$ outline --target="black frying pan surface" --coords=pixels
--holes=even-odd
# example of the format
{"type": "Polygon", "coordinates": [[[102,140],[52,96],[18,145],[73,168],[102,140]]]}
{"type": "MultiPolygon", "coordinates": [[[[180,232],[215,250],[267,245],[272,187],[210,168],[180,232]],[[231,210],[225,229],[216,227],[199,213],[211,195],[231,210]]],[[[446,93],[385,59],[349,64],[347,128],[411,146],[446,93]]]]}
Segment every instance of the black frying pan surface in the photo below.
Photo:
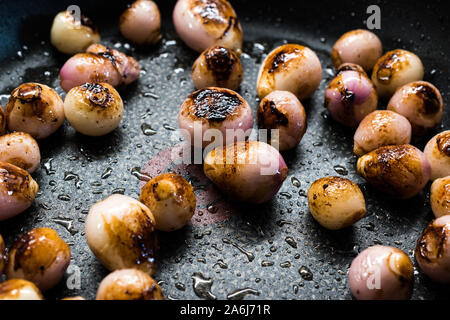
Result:
{"type": "MultiPolygon", "coordinates": [[[[283,154],[290,171],[281,190],[272,202],[258,207],[241,209],[229,219],[215,224],[195,224],[173,233],[160,235],[159,269],[156,275],[168,297],[176,299],[198,299],[205,296],[205,290],[192,288],[199,276],[212,279],[211,294],[221,300],[236,290],[248,288],[246,299],[351,299],[347,281],[347,270],[353,258],[366,247],[377,244],[391,245],[402,249],[412,257],[416,239],[433,216],[429,204],[429,185],[421,195],[407,201],[392,200],[372,189],[355,171],[356,158],[352,154],[353,132],[330,120],[323,106],[324,89],[332,76],[330,53],[333,44],[342,33],[351,29],[364,28],[367,7],[372,1],[231,1],[241,20],[245,36],[243,61],[245,78],[239,91],[255,111],[258,104],[256,93],[256,78],[259,65],[266,54],[275,47],[286,42],[305,44],[316,51],[323,65],[323,79],[320,88],[310,100],[304,102],[308,117],[308,130],[297,149],[283,154]],[[352,227],[338,232],[326,231],[314,221],[308,211],[306,192],[312,181],[327,175],[341,175],[357,182],[364,192],[367,202],[367,216],[352,227]]],[[[84,220],[91,205],[113,193],[118,192],[137,198],[140,191],[136,171],[158,153],[177,143],[172,130],[177,127],[177,111],[184,98],[194,90],[190,77],[190,68],[197,55],[183,44],[174,31],[170,17],[175,1],[157,1],[163,16],[163,41],[152,48],[140,48],[128,45],[118,32],[117,20],[127,3],[99,1],[0,1],[0,90],[2,106],[6,104],[9,93],[22,82],[33,81],[50,85],[64,96],[58,77],[59,69],[68,57],[59,54],[49,43],[49,32],[53,16],[75,2],[99,26],[104,44],[115,46],[138,59],[144,71],[138,82],[121,91],[126,107],[123,122],[117,130],[103,138],[89,138],[76,133],[67,123],[54,135],[41,143],[42,165],[33,176],[42,188],[34,205],[21,215],[0,223],[0,231],[8,245],[20,234],[33,228],[45,226],[53,228],[72,246],[72,266],[81,271],[81,284],[79,289],[66,286],[73,279],[69,273],[58,286],[45,294],[50,299],[79,295],[92,299],[101,280],[108,273],[88,249],[84,235],[84,220]],[[146,136],[141,128],[145,123],[157,132],[146,136]]],[[[382,29],[374,31],[382,38],[385,50],[404,48],[419,54],[426,68],[425,79],[433,83],[440,89],[447,105],[450,92],[449,23],[444,2],[375,1],[381,7],[382,29]]],[[[432,283],[416,267],[414,299],[449,299],[450,295],[448,288],[432,283]]],[[[423,139],[412,142],[421,149],[432,135],[450,127],[447,111],[442,126],[423,139]]]]}

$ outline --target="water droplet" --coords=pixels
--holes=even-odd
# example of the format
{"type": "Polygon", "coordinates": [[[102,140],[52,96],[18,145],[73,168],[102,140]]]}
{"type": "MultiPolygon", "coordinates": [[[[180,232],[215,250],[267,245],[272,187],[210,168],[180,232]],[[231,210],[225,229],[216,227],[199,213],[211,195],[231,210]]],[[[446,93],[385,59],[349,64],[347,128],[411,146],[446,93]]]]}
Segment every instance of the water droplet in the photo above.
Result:
{"type": "Polygon", "coordinates": [[[64,194],[60,194],[59,196],[58,194],[58,199],[64,201],[70,201],[71,199],[72,198],[68,195],[64,194]]]}
{"type": "Polygon", "coordinates": [[[336,165],[333,167],[336,172],[341,175],[348,175],[348,171],[344,166],[340,165],[336,165]]]}
{"type": "Polygon", "coordinates": [[[296,187],[300,187],[301,184],[300,180],[295,177],[291,177],[291,181],[292,185],[296,187]]]}
{"type": "Polygon", "coordinates": [[[293,290],[294,294],[297,294],[299,290],[299,286],[297,285],[293,285],[293,290]]]}
{"type": "Polygon", "coordinates": [[[293,237],[289,236],[285,238],[285,240],[291,247],[296,248],[297,248],[297,243],[293,237]]]}
{"type": "Polygon", "coordinates": [[[151,180],[151,177],[150,177],[146,175],[141,173],[141,168],[139,167],[135,167],[131,169],[131,174],[140,180],[142,180],[146,181],[151,180]]]}
{"type": "Polygon", "coordinates": [[[192,275],[193,284],[193,288],[194,292],[199,298],[211,300],[216,300],[217,297],[211,292],[211,288],[214,281],[210,278],[205,278],[202,273],[198,272],[197,272],[192,275]]]}
{"type": "Polygon", "coordinates": [[[163,128],[170,131],[175,131],[176,129],[168,124],[163,124],[163,128]]]}
{"type": "Polygon", "coordinates": [[[218,207],[212,204],[209,204],[207,207],[207,211],[211,213],[211,214],[215,214],[218,210],[218,207]]]}
{"type": "Polygon", "coordinates": [[[52,161],[55,159],[51,158],[49,158],[44,160],[43,166],[45,170],[47,175],[51,175],[56,173],[52,166],[52,161]]]}
{"type": "Polygon", "coordinates": [[[310,270],[310,269],[305,266],[302,266],[298,271],[301,276],[304,280],[309,281],[313,280],[313,274],[310,270]]]}
{"type": "Polygon", "coordinates": [[[78,230],[74,228],[73,227],[73,221],[69,219],[59,217],[59,218],[52,219],[54,222],[58,224],[63,226],[71,235],[78,233],[78,230]]]}
{"type": "Polygon", "coordinates": [[[274,265],[274,262],[265,260],[264,259],[261,263],[261,266],[264,267],[269,267],[274,265]]]}
{"type": "Polygon", "coordinates": [[[222,241],[227,244],[229,244],[235,247],[240,251],[246,255],[249,262],[252,262],[254,259],[255,258],[253,253],[246,250],[237,244],[228,239],[224,238],[223,237],[222,241]]]}
{"type": "Polygon", "coordinates": [[[175,284],[175,286],[177,289],[181,291],[185,291],[185,289],[186,289],[184,284],[179,282],[175,284]]]}
{"type": "Polygon", "coordinates": [[[111,167],[108,167],[108,169],[107,167],[103,173],[102,172],[101,179],[106,179],[111,176],[113,169],[111,167]]]}
{"type": "Polygon", "coordinates": [[[145,123],[144,122],[141,126],[141,129],[144,134],[144,135],[149,136],[153,135],[157,133],[157,131],[152,128],[149,124],[145,123]]]}
{"type": "Polygon", "coordinates": [[[229,294],[227,295],[227,299],[230,300],[242,300],[246,295],[250,294],[258,296],[260,295],[260,292],[257,291],[251,288],[242,288],[244,289],[239,289],[235,290],[229,294]]]}
{"type": "Polygon", "coordinates": [[[285,262],[280,263],[280,267],[283,268],[290,268],[292,266],[290,262],[289,261],[285,261],[285,262]]]}
{"type": "Polygon", "coordinates": [[[125,188],[119,187],[120,188],[116,188],[112,190],[112,194],[122,194],[122,196],[125,192],[125,188]]]}
{"type": "Polygon", "coordinates": [[[220,259],[213,265],[214,268],[217,264],[221,269],[228,269],[228,265],[221,259],[220,259]]]}
{"type": "Polygon", "coordinates": [[[364,228],[369,231],[373,231],[375,230],[375,226],[372,222],[368,222],[370,223],[367,223],[361,226],[363,228],[364,228]]]}
{"type": "Polygon", "coordinates": [[[286,198],[287,199],[291,199],[292,197],[292,195],[290,193],[286,192],[280,192],[280,195],[286,198]]]}

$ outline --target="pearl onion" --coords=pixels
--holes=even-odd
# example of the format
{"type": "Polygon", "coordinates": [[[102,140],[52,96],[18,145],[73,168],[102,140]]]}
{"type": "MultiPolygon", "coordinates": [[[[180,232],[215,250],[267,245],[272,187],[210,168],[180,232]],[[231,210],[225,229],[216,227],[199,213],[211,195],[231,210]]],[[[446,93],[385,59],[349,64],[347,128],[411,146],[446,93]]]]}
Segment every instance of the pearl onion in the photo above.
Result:
{"type": "Polygon", "coordinates": [[[155,221],[155,228],[167,232],[177,230],[186,225],[191,219],[195,211],[196,205],[196,198],[192,186],[184,179],[180,176],[172,173],[167,173],[158,176],[148,181],[142,189],[139,200],[147,206],[153,214],[155,221]]]}
{"type": "Polygon", "coordinates": [[[243,36],[241,26],[234,10],[229,2],[225,0],[210,0],[206,1],[188,0],[179,0],[176,4],[173,13],[173,22],[176,30],[181,39],[190,47],[194,50],[200,52],[214,45],[218,45],[226,47],[236,51],[241,49],[243,40],[243,36]]]}
{"type": "Polygon", "coordinates": [[[28,134],[23,132],[14,132],[0,137],[0,162],[8,162],[32,173],[38,168],[41,158],[39,147],[35,139],[28,134]]]}
{"type": "Polygon", "coordinates": [[[351,181],[347,179],[339,177],[326,177],[315,181],[311,185],[308,191],[308,203],[310,211],[313,217],[319,224],[328,229],[332,230],[336,230],[348,227],[361,219],[365,215],[366,209],[365,200],[361,191],[357,185],[351,181]]]}
{"type": "Polygon", "coordinates": [[[446,215],[450,215],[450,175],[445,177],[436,179],[431,185],[430,196],[430,203],[434,214],[436,218],[446,215]]]}
{"type": "Polygon", "coordinates": [[[361,156],[380,147],[390,145],[396,145],[409,144],[411,140],[411,134],[412,130],[409,121],[401,115],[391,111],[385,110],[376,110],[365,117],[359,125],[354,135],[354,146],[353,151],[357,156],[361,156]]]}
{"type": "Polygon", "coordinates": [[[325,105],[334,119],[344,125],[354,127],[360,123],[364,117],[376,109],[378,104],[378,97],[375,89],[372,83],[365,74],[355,71],[350,70],[339,72],[337,76],[332,80],[327,89],[325,95],[325,105]]]}
{"type": "Polygon", "coordinates": [[[97,291],[96,300],[163,300],[164,296],[160,287],[153,278],[144,272],[134,269],[123,269],[121,270],[116,270],[103,279],[97,291]]]}
{"type": "Polygon", "coordinates": [[[425,229],[416,244],[415,255],[416,260],[422,272],[423,272],[434,281],[439,283],[450,284],[450,215],[444,215],[431,222],[425,229]]]}
{"type": "Polygon", "coordinates": [[[228,88],[233,90],[237,90],[243,78],[243,72],[241,63],[238,55],[231,50],[227,48],[219,46],[214,46],[204,50],[194,63],[192,70],[192,77],[194,84],[197,89],[201,89],[207,87],[219,87],[228,88]]]}
{"type": "Polygon", "coordinates": [[[331,56],[333,64],[336,69],[343,63],[352,63],[357,64],[363,67],[365,71],[370,72],[375,64],[382,54],[383,50],[381,41],[374,33],[367,30],[358,29],[347,32],[340,37],[334,45],[332,51],[331,56]]]}
{"type": "Polygon", "coordinates": [[[246,100],[237,93],[229,89],[213,87],[209,87],[197,91],[188,96],[181,106],[178,116],[179,129],[184,130],[185,139],[193,145],[204,148],[213,143],[216,145],[225,145],[234,141],[245,140],[250,133],[249,131],[253,126],[253,115],[250,107],[246,100]],[[213,132],[218,129],[217,139],[222,138],[221,140],[215,142],[216,136],[210,137],[206,135],[213,132]],[[231,130],[237,137],[231,136],[227,130],[231,130]],[[196,133],[201,127],[201,136],[197,137],[200,133],[196,133]],[[238,130],[242,130],[242,135],[239,134],[238,130]],[[199,129],[195,130],[197,124],[199,129]]]}
{"type": "Polygon", "coordinates": [[[437,134],[426,144],[424,151],[426,157],[430,163],[431,167],[431,178],[432,180],[450,175],[450,129],[437,134]]]}
{"type": "Polygon", "coordinates": [[[84,85],[72,88],[67,94],[64,103],[64,110],[68,121],[78,132],[90,136],[101,136],[109,133],[118,127],[122,118],[123,112],[123,102],[118,92],[110,84],[104,83],[86,83],[84,85]]]}
{"type": "Polygon", "coordinates": [[[0,221],[10,218],[24,211],[31,206],[39,189],[38,185],[29,174],[27,171],[8,163],[4,162],[0,162],[0,221]]]}
{"type": "Polygon", "coordinates": [[[100,42],[100,35],[96,27],[89,18],[82,15],[80,19],[76,20],[70,11],[64,11],[57,14],[53,21],[53,23],[50,36],[52,45],[55,46],[57,50],[63,53],[72,55],[76,53],[83,52],[92,44],[100,42]]]}
{"type": "MultiPolygon", "coordinates": [[[[258,127],[268,129],[266,130],[278,129],[279,149],[281,151],[288,150],[296,147],[300,142],[306,130],[306,114],[303,106],[294,94],[287,91],[273,91],[263,99],[262,99],[257,112],[258,122],[258,127]]],[[[271,131],[270,130],[267,135],[272,139],[276,139],[271,136],[271,131]]],[[[274,145],[275,141],[271,141],[270,145],[274,145]]]]}
{"type": "Polygon", "coordinates": [[[368,248],[363,251],[353,260],[348,274],[350,291],[357,300],[406,300],[411,298],[413,290],[414,278],[414,269],[411,261],[407,254],[397,248],[377,245],[368,248]]]}
{"type": "Polygon", "coordinates": [[[148,0],[139,0],[134,2],[131,6],[122,13],[119,24],[120,31],[125,38],[137,44],[153,44],[159,41],[162,37],[160,32],[161,24],[161,16],[158,7],[155,2],[148,0]]]}
{"type": "Polygon", "coordinates": [[[37,287],[32,282],[20,279],[13,279],[0,283],[0,300],[43,300],[43,296],[37,287]]]}
{"type": "Polygon", "coordinates": [[[261,99],[271,92],[276,90],[289,91],[296,95],[300,100],[308,98],[312,96],[318,87],[322,78],[322,69],[320,61],[315,52],[308,48],[297,44],[285,44],[271,51],[265,59],[260,67],[257,82],[257,91],[258,95],[261,99]]]}
{"type": "Polygon", "coordinates": [[[135,268],[151,274],[155,273],[156,269],[155,256],[158,247],[156,234],[154,231],[154,223],[155,219],[149,209],[142,203],[125,195],[115,194],[102,201],[98,202],[92,206],[86,220],[86,237],[88,245],[91,250],[107,269],[114,270],[125,268],[135,268]]]}
{"type": "Polygon", "coordinates": [[[414,135],[424,135],[431,129],[440,124],[443,117],[444,109],[443,99],[438,89],[430,83],[423,81],[417,81],[405,85],[398,89],[392,97],[389,102],[387,109],[405,116],[411,123],[414,135]]]}
{"type": "Polygon", "coordinates": [[[9,251],[8,258],[8,263],[6,269],[6,274],[9,279],[18,278],[29,280],[38,286],[40,290],[45,291],[55,286],[62,278],[70,263],[71,254],[69,246],[58,235],[53,229],[47,228],[38,228],[30,231],[21,236],[14,242],[9,251]]]}
{"type": "Polygon", "coordinates": [[[20,131],[28,133],[36,139],[43,139],[54,133],[64,122],[64,111],[63,102],[59,95],[51,88],[45,85],[37,83],[25,83],[14,89],[5,110],[7,121],[7,125],[10,131],[20,131]]]}
{"type": "Polygon", "coordinates": [[[419,57],[413,53],[402,49],[398,49],[388,52],[379,58],[373,69],[372,76],[372,81],[374,84],[380,97],[390,98],[398,88],[410,82],[422,80],[424,75],[424,69],[421,61],[419,57]]]}

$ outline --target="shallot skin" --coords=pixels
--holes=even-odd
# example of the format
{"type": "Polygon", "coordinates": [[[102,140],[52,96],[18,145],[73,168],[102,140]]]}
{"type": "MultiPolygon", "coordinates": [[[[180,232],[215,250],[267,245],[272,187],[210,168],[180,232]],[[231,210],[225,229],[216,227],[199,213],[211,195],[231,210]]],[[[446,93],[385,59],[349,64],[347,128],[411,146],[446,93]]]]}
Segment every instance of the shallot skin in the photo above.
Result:
{"type": "Polygon", "coordinates": [[[425,146],[424,153],[429,162],[431,166],[431,179],[434,180],[441,177],[450,176],[450,129],[437,134],[432,138],[430,140],[425,146]]]}
{"type": "Polygon", "coordinates": [[[96,27],[89,18],[88,18],[83,15],[77,21],[70,11],[64,11],[57,14],[53,21],[50,38],[51,37],[51,44],[59,51],[66,54],[74,54],[85,51],[91,44],[100,42],[100,35],[96,27]]]}
{"type": "Polygon", "coordinates": [[[161,27],[161,17],[159,9],[155,2],[148,0],[139,0],[134,2],[131,6],[124,11],[120,17],[119,25],[120,31],[125,38],[137,44],[155,44],[160,40],[162,36],[160,31],[161,27]]]}
{"type": "Polygon", "coordinates": [[[138,62],[133,58],[119,51],[100,44],[94,44],[88,47],[86,53],[80,53],[75,55],[66,61],[60,71],[60,84],[64,91],[67,92],[74,87],[79,86],[85,83],[97,83],[104,82],[116,87],[123,85],[127,85],[137,80],[140,74],[140,67],[138,62]]]}
{"type": "Polygon", "coordinates": [[[423,272],[433,281],[445,284],[450,284],[450,215],[445,215],[434,220],[426,227],[416,244],[415,255],[416,260],[422,272],[423,272]]]}
{"type": "Polygon", "coordinates": [[[322,78],[322,67],[319,59],[314,51],[307,47],[296,44],[286,44],[272,50],[264,60],[259,70],[257,82],[257,94],[261,99],[271,92],[276,90],[289,91],[296,95],[301,100],[306,99],[312,96],[317,89],[322,78]]]}
{"type": "Polygon", "coordinates": [[[387,109],[405,116],[411,123],[414,135],[423,135],[442,122],[444,111],[444,105],[442,97],[439,91],[435,86],[428,82],[422,81],[416,81],[405,85],[398,89],[389,101],[387,109]]]}
{"type": "Polygon", "coordinates": [[[279,130],[278,141],[280,151],[288,150],[296,147],[300,142],[307,128],[305,109],[295,95],[287,91],[273,91],[260,101],[261,102],[257,112],[258,124],[259,128],[264,128],[268,130],[277,129],[279,130]]]}
{"type": "Polygon", "coordinates": [[[15,132],[0,136],[0,162],[8,162],[32,173],[38,168],[41,158],[39,146],[35,139],[28,134],[23,132],[15,132]]]}
{"type": "Polygon", "coordinates": [[[139,200],[149,208],[155,220],[155,228],[167,232],[177,230],[185,226],[191,219],[194,214],[196,206],[196,199],[192,185],[179,175],[172,173],[166,173],[157,176],[146,183],[142,189],[139,200]]]}
{"type": "Polygon", "coordinates": [[[36,285],[29,281],[21,279],[11,279],[0,283],[0,300],[44,300],[43,296],[39,290],[36,285]]]}
{"type": "Polygon", "coordinates": [[[19,131],[28,133],[36,139],[42,139],[47,137],[54,133],[64,122],[64,111],[63,102],[60,96],[51,88],[45,85],[37,83],[24,83],[12,91],[11,96],[5,108],[5,113],[7,121],[7,126],[10,131],[19,131]]]}
{"type": "Polygon", "coordinates": [[[359,125],[354,135],[354,146],[353,151],[356,156],[361,156],[371,151],[383,146],[409,144],[411,140],[411,136],[412,130],[411,125],[407,119],[401,115],[391,111],[385,110],[376,110],[365,117],[359,125]]]}
{"type": "Polygon", "coordinates": [[[39,187],[35,180],[30,176],[28,172],[14,165],[4,162],[0,162],[0,221],[8,219],[24,211],[30,207],[34,201],[34,200],[39,189],[39,187]]]}
{"type": "Polygon", "coordinates": [[[230,200],[254,204],[260,204],[268,201],[273,198],[280,188],[287,175],[288,169],[282,156],[275,148],[263,142],[255,141],[242,141],[222,147],[218,147],[209,152],[205,158],[203,167],[205,175],[221,190],[227,195],[230,200]]]}
{"type": "Polygon", "coordinates": [[[350,70],[340,72],[331,82],[328,87],[325,94],[325,105],[334,119],[344,125],[352,127],[356,126],[362,121],[364,117],[377,108],[378,98],[376,91],[372,83],[365,75],[365,74],[350,70]]]}
{"type": "Polygon", "coordinates": [[[349,285],[352,295],[359,300],[407,300],[411,298],[413,290],[414,280],[414,269],[411,261],[407,254],[397,248],[378,245],[367,248],[363,251],[353,260],[349,270],[348,279],[349,277],[349,285]]]}
{"type": "Polygon", "coordinates": [[[188,96],[181,106],[178,116],[179,129],[185,130],[186,137],[193,146],[200,146],[204,148],[213,143],[222,145],[247,138],[254,123],[252,111],[246,100],[236,92],[225,88],[209,87],[196,91],[188,96]],[[222,137],[222,141],[215,141],[215,136],[210,140],[206,138],[205,134],[213,132],[211,129],[218,130],[222,137]],[[201,130],[201,141],[196,141],[196,128],[197,124],[201,130]],[[238,135],[238,130],[242,131],[242,135],[238,135]],[[230,136],[230,133],[236,134],[236,136],[230,136]]]}
{"type": "Polygon", "coordinates": [[[343,63],[354,63],[363,67],[365,71],[370,72],[378,59],[380,58],[383,52],[382,44],[379,38],[374,33],[367,30],[357,29],[344,33],[337,41],[334,45],[332,51],[331,56],[333,64],[336,69],[343,63]]]}
{"type": "Polygon", "coordinates": [[[32,282],[38,286],[41,291],[45,291],[55,286],[62,278],[70,263],[71,254],[69,246],[58,235],[53,229],[47,228],[36,228],[22,235],[14,242],[9,251],[6,272],[8,279],[17,278],[21,278],[32,282]]]}
{"type": "Polygon", "coordinates": [[[226,47],[234,51],[238,51],[242,48],[243,38],[243,34],[241,26],[236,14],[230,3],[225,0],[178,0],[173,11],[173,23],[178,34],[185,44],[197,52],[201,52],[211,46],[218,45],[226,47]]]}
{"type": "Polygon", "coordinates": [[[407,199],[417,195],[424,187],[429,180],[431,171],[429,162],[421,151],[413,146],[407,144],[405,145],[397,145],[381,147],[366,154],[359,158],[357,164],[357,172],[366,180],[377,189],[390,195],[396,198],[407,199]]]}
{"type": "Polygon", "coordinates": [[[156,271],[156,263],[155,258],[158,248],[157,237],[154,226],[154,217],[148,208],[140,202],[130,197],[118,194],[115,194],[93,205],[90,209],[86,221],[86,238],[89,247],[94,254],[102,263],[106,268],[112,271],[125,268],[133,268],[141,270],[149,274],[154,274],[156,271]]]}
{"type": "Polygon", "coordinates": [[[419,57],[413,53],[402,49],[398,49],[387,52],[379,58],[373,69],[372,76],[372,80],[377,90],[379,97],[390,98],[398,88],[410,82],[422,80],[424,75],[424,70],[423,65],[419,57]]]}
{"type": "Polygon", "coordinates": [[[308,206],[313,217],[319,224],[328,229],[333,230],[339,230],[351,226],[362,218],[366,212],[366,208],[364,196],[358,186],[350,180],[339,177],[326,177],[317,180],[312,183],[308,191],[308,206]]]}
{"type": "Polygon", "coordinates": [[[243,79],[243,69],[238,55],[230,49],[220,46],[214,46],[203,51],[193,64],[192,71],[192,79],[196,88],[201,89],[207,87],[218,87],[227,88],[233,90],[237,90],[243,79]]]}
{"type": "Polygon", "coordinates": [[[97,291],[96,300],[164,300],[164,296],[161,288],[154,279],[144,272],[136,269],[120,269],[122,270],[117,270],[111,273],[102,280],[97,291]]]}
{"type": "Polygon", "coordinates": [[[450,215],[450,175],[445,177],[436,179],[432,184],[430,191],[430,203],[434,214],[436,218],[447,215],[450,215]]]}

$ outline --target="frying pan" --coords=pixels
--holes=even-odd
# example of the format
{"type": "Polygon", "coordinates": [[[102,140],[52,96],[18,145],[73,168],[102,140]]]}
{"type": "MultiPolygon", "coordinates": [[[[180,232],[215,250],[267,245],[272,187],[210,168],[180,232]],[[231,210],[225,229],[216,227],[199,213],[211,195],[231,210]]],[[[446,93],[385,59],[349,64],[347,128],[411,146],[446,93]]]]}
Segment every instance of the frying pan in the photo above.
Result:
{"type": "MultiPolygon", "coordinates": [[[[205,217],[176,232],[160,235],[159,269],[155,277],[161,284],[167,296],[173,299],[227,298],[264,299],[352,299],[348,289],[347,270],[353,258],[366,247],[377,244],[391,245],[402,249],[412,257],[416,239],[433,216],[429,204],[429,186],[418,196],[407,201],[392,200],[373,189],[355,173],[356,158],[352,155],[353,131],[342,127],[329,118],[323,105],[324,89],[332,76],[330,54],[332,45],[343,32],[365,27],[366,9],[373,2],[381,8],[381,30],[373,30],[382,40],[385,50],[404,48],[420,55],[425,67],[425,80],[432,82],[440,89],[447,105],[450,92],[450,44],[448,37],[450,20],[445,15],[445,2],[376,1],[236,1],[232,3],[240,18],[245,36],[242,60],[246,76],[239,91],[255,111],[258,104],[256,93],[256,78],[259,65],[266,54],[275,47],[286,42],[305,44],[317,52],[323,66],[323,79],[320,88],[310,100],[304,102],[308,118],[308,130],[297,149],[283,154],[289,168],[289,175],[273,202],[250,208],[232,208],[222,199],[216,199],[220,217],[231,215],[228,219],[209,224],[206,216],[213,217],[206,207],[199,208],[205,217]],[[328,231],[320,227],[309,215],[305,194],[311,182],[326,175],[342,175],[358,183],[365,195],[367,203],[367,216],[352,227],[341,231],[328,231]]],[[[64,96],[58,80],[59,69],[68,57],[58,53],[49,43],[49,32],[53,16],[74,3],[99,26],[103,42],[136,57],[144,69],[138,82],[121,91],[127,109],[121,126],[111,134],[100,138],[89,138],[76,133],[67,123],[56,133],[40,143],[42,158],[41,168],[33,175],[42,188],[33,206],[21,215],[0,224],[0,232],[9,246],[18,235],[36,227],[52,227],[70,244],[72,252],[71,268],[59,285],[45,294],[50,299],[79,295],[92,299],[101,280],[108,273],[88,249],[84,235],[84,221],[91,205],[113,193],[122,193],[137,198],[139,194],[139,178],[146,178],[140,171],[157,173],[168,169],[160,155],[146,168],[147,162],[164,150],[177,144],[173,129],[177,127],[177,111],[184,98],[194,90],[190,77],[190,68],[197,55],[183,44],[174,31],[171,15],[175,1],[157,1],[163,17],[163,41],[150,48],[131,47],[120,35],[117,25],[118,17],[126,6],[126,2],[70,0],[56,1],[45,0],[33,1],[0,1],[0,95],[2,106],[6,104],[10,92],[21,83],[29,81],[40,82],[51,86],[64,96]]],[[[433,283],[418,270],[416,265],[414,299],[450,299],[449,288],[433,283]]],[[[432,135],[449,127],[449,117],[446,111],[442,125],[424,139],[414,140],[413,144],[421,148],[432,135]]],[[[198,182],[195,192],[201,192],[203,186],[198,182]]],[[[186,177],[195,184],[195,177],[186,177]]]]}

